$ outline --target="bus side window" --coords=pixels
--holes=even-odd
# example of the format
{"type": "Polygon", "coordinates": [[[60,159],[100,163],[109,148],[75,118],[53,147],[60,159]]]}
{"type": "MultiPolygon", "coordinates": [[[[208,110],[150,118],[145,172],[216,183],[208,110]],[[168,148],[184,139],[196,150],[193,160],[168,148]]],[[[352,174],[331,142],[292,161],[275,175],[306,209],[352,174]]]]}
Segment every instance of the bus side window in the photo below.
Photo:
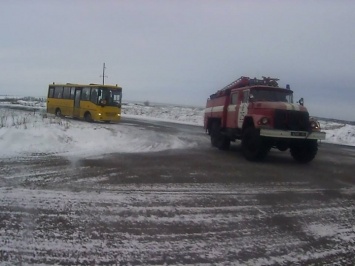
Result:
{"type": "Polygon", "coordinates": [[[55,98],[62,98],[63,91],[63,87],[55,87],[54,99],[55,98]]]}
{"type": "Polygon", "coordinates": [[[54,98],[54,87],[49,87],[48,98],[54,98]]]}
{"type": "Polygon", "coordinates": [[[70,99],[70,87],[64,87],[63,92],[63,98],[66,99],[70,99]]]}
{"type": "Polygon", "coordinates": [[[82,93],[82,95],[81,100],[88,101],[90,98],[90,88],[83,88],[82,93]]]}
{"type": "Polygon", "coordinates": [[[74,99],[75,91],[75,87],[71,87],[70,94],[70,99],[74,99]]]}
{"type": "Polygon", "coordinates": [[[94,88],[92,88],[91,93],[91,102],[95,103],[96,105],[98,101],[98,89],[94,88]]]}

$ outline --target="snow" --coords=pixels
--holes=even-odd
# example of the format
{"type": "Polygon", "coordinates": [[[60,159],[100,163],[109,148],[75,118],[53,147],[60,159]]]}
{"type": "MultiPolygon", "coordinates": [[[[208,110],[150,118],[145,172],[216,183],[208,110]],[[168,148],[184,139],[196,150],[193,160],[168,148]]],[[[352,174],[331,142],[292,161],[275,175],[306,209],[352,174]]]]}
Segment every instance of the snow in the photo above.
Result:
{"type": "Polygon", "coordinates": [[[124,153],[137,152],[152,152],[170,149],[178,149],[194,147],[197,143],[185,140],[178,135],[166,133],[160,133],[153,130],[144,129],[130,125],[92,123],[68,119],[63,119],[37,112],[37,113],[6,109],[0,109],[0,158],[40,154],[54,154],[77,157],[75,156],[85,157],[118,152],[124,153]]]}
{"type": "Polygon", "coordinates": [[[137,117],[143,118],[147,120],[157,120],[162,121],[179,123],[195,125],[203,126],[203,120],[204,108],[200,107],[189,107],[161,105],[150,106],[146,106],[141,104],[128,103],[123,106],[122,111],[124,117],[128,117],[132,118],[137,117]]]}
{"type": "MultiPolygon", "coordinates": [[[[228,184],[218,183],[152,184],[139,186],[135,183],[114,185],[95,182],[94,187],[84,176],[79,181],[82,190],[40,189],[17,187],[0,187],[1,201],[6,225],[1,229],[3,245],[2,251],[12,255],[9,263],[4,265],[15,265],[16,255],[19,250],[27,263],[32,257],[56,265],[61,264],[76,265],[85,261],[97,261],[134,261],[139,253],[141,264],[160,265],[162,252],[171,256],[172,261],[181,259],[175,254],[183,254],[187,260],[200,255],[217,265],[238,265],[237,260],[227,261],[235,254],[242,254],[246,250],[257,255],[247,261],[242,261],[240,265],[269,265],[308,264],[315,259],[325,259],[331,255],[344,256],[355,251],[354,245],[355,227],[343,216],[350,217],[354,210],[351,197],[343,202],[343,206],[335,201],[320,202],[315,198],[300,199],[300,203],[276,207],[268,204],[260,203],[260,196],[264,194],[277,194],[283,191],[291,191],[302,194],[305,190],[314,195],[307,182],[247,183],[228,184]],[[298,217],[301,231],[304,235],[299,236],[296,231],[288,234],[281,228],[263,223],[276,215],[290,219],[298,217]],[[205,230],[193,232],[170,232],[165,229],[182,225],[186,228],[201,227],[205,230]],[[212,202],[211,196],[219,199],[234,200],[231,205],[212,202]],[[149,227],[155,235],[141,234],[141,228],[149,227]],[[306,239],[313,239],[325,245],[320,245],[311,241],[314,245],[309,245],[306,239]],[[345,225],[331,219],[332,215],[337,216],[345,225]],[[328,209],[327,206],[334,204],[338,207],[328,209]],[[254,211],[255,208],[261,209],[261,214],[254,211]],[[196,204],[196,200],[205,203],[201,205],[196,204]],[[313,213],[312,221],[308,222],[311,217],[308,213],[313,213]],[[256,246],[262,251],[256,254],[256,246]],[[91,187],[90,194],[85,188],[91,187]],[[123,227],[115,226],[123,223],[123,227]],[[210,228],[206,233],[205,228],[210,228]]],[[[71,175],[70,188],[73,185],[71,175]]],[[[94,178],[102,178],[101,174],[94,178]]],[[[130,266],[135,263],[125,263],[130,266]]],[[[344,264],[351,265],[344,260],[344,264]]]]}
{"type": "Polygon", "coordinates": [[[320,121],[322,130],[327,133],[326,134],[326,142],[330,143],[346,145],[353,146],[355,146],[355,127],[354,125],[337,123],[331,122],[320,121]]]}
{"type": "MultiPolygon", "coordinates": [[[[28,169],[26,164],[21,165],[21,156],[41,154],[54,154],[72,157],[94,156],[114,152],[128,153],[147,152],[194,147],[198,145],[195,137],[180,136],[178,132],[158,132],[154,126],[144,128],[136,124],[124,122],[116,124],[91,123],[70,119],[61,119],[45,113],[45,103],[34,101],[19,101],[15,103],[3,103],[4,107],[18,107],[27,111],[0,107],[0,159],[4,159],[3,171],[7,174],[2,181],[5,185],[0,188],[3,224],[0,230],[0,238],[2,259],[0,265],[29,264],[43,265],[50,264],[117,264],[121,263],[129,265],[144,262],[160,266],[164,255],[168,254],[168,260],[182,265],[184,260],[195,266],[195,261],[210,261],[220,265],[237,263],[227,261],[235,254],[259,253],[257,249],[266,251],[247,261],[240,259],[242,265],[308,264],[317,259],[321,260],[331,256],[344,256],[343,264],[350,264],[345,256],[354,252],[355,227],[351,216],[354,212],[353,197],[354,187],[340,189],[344,197],[320,201],[318,196],[325,190],[302,180],[250,183],[172,183],[137,184],[133,181],[117,185],[107,182],[110,178],[125,176],[118,167],[106,172],[84,171],[89,166],[77,164],[69,166],[52,164],[28,169]],[[286,233],[283,229],[263,223],[275,217],[286,217],[286,221],[299,220],[299,230],[306,236],[299,238],[296,232],[286,233]],[[260,201],[264,194],[277,195],[283,193],[294,193],[301,202],[274,205],[260,201]],[[206,231],[171,233],[166,229],[176,228],[210,228],[206,231]],[[8,161],[15,161],[17,166],[13,172],[7,172],[14,164],[6,165],[8,161]],[[310,246],[308,238],[326,244],[310,246]],[[145,234],[140,228],[149,228],[156,235],[145,234]],[[116,224],[126,224],[120,228],[116,224]],[[205,260],[196,260],[198,256],[205,260]]],[[[201,135],[205,139],[203,128],[203,108],[161,105],[152,106],[130,103],[123,106],[123,116],[143,120],[164,121],[201,126],[201,135]]],[[[321,121],[322,127],[327,133],[327,142],[354,146],[354,125],[321,121]]],[[[204,174],[191,169],[190,178],[204,174]]],[[[160,177],[171,179],[172,175],[161,173],[160,177]]],[[[125,179],[138,178],[135,174],[125,179]]]]}
{"type": "MultiPolygon", "coordinates": [[[[1,102],[0,107],[15,107],[27,110],[27,112],[6,108],[0,108],[0,158],[40,154],[56,154],[70,156],[91,156],[110,153],[154,152],[171,149],[181,149],[197,146],[196,142],[189,140],[176,134],[162,133],[153,130],[143,129],[133,125],[123,123],[115,124],[87,123],[76,120],[59,118],[45,114],[45,101],[16,100],[16,103],[10,102],[1,102]]],[[[122,108],[122,118],[136,118],[142,120],[164,121],[169,122],[202,126],[204,108],[166,105],[153,105],[147,106],[137,103],[125,103],[122,108]]],[[[355,125],[325,121],[320,121],[322,129],[327,134],[325,142],[346,145],[355,146],[355,125]]],[[[205,132],[201,127],[201,133],[205,132]]]]}

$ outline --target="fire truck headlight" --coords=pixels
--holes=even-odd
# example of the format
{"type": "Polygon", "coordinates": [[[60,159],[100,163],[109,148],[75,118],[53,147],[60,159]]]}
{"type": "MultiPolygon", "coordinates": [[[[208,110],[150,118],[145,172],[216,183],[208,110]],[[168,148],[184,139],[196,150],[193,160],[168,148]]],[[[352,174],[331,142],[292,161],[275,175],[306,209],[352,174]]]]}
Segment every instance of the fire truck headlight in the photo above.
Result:
{"type": "Polygon", "coordinates": [[[318,130],[320,127],[319,122],[315,121],[310,121],[310,125],[311,129],[316,130],[318,130]]]}
{"type": "Polygon", "coordinates": [[[263,125],[267,125],[269,123],[269,119],[270,118],[264,117],[259,120],[259,124],[263,125]]]}

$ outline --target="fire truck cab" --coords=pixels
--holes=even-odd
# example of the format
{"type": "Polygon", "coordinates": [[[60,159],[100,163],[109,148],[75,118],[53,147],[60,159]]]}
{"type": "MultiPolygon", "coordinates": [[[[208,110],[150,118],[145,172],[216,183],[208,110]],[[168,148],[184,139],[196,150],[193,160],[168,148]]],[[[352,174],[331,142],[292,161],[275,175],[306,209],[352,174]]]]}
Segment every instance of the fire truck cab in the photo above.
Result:
{"type": "Polygon", "coordinates": [[[249,160],[256,161],[264,159],[271,148],[276,148],[282,151],[290,150],[291,154],[296,161],[303,163],[307,163],[314,159],[318,149],[318,140],[325,140],[325,133],[320,131],[320,125],[316,120],[310,117],[308,112],[301,101],[295,105],[293,102],[293,92],[288,85],[284,89],[278,86],[278,79],[264,77],[260,79],[246,77],[242,77],[235,81],[210,96],[207,102],[204,117],[204,127],[210,136],[212,145],[220,149],[229,149],[230,142],[239,139],[242,143],[242,148],[244,156],[249,160]]]}

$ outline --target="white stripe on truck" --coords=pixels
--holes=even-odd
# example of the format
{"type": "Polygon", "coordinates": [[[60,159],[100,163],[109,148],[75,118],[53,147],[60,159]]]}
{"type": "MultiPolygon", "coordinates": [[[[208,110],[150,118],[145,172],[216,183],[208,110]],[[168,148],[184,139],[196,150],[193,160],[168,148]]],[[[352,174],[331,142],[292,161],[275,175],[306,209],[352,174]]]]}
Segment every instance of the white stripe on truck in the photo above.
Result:
{"type": "Polygon", "coordinates": [[[210,107],[205,109],[205,113],[216,112],[223,112],[224,106],[213,106],[215,107],[210,107]]]}

